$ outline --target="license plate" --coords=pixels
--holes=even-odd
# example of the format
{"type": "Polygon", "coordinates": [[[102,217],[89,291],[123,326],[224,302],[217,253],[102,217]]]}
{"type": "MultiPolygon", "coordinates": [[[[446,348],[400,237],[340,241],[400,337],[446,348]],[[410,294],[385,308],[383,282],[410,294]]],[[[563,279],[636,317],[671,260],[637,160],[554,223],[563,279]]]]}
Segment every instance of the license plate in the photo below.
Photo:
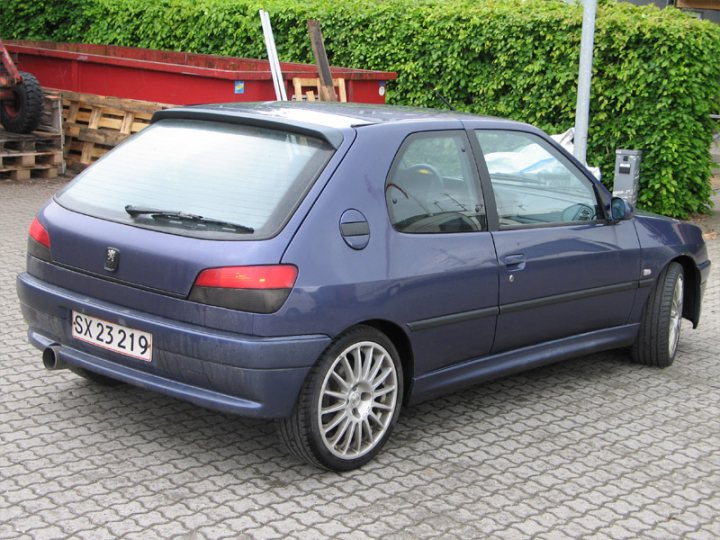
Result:
{"type": "Polygon", "coordinates": [[[72,337],[77,339],[120,354],[150,362],[152,358],[152,334],[72,311],[72,337]]]}

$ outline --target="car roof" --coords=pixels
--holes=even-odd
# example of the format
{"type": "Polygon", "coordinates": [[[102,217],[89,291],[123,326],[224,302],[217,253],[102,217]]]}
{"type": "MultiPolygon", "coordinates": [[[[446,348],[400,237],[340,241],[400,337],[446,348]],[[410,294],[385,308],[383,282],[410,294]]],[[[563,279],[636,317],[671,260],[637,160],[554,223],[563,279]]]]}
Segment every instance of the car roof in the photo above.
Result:
{"type": "Polygon", "coordinates": [[[473,120],[494,125],[501,123],[508,126],[528,126],[522,123],[499,118],[479,116],[456,111],[414,107],[358,103],[273,101],[274,102],[244,102],[196,105],[162,110],[155,113],[152,122],[167,118],[188,118],[246,123],[278,128],[285,127],[310,134],[321,135],[335,146],[342,140],[341,130],[373,125],[397,123],[424,123],[473,120]]]}

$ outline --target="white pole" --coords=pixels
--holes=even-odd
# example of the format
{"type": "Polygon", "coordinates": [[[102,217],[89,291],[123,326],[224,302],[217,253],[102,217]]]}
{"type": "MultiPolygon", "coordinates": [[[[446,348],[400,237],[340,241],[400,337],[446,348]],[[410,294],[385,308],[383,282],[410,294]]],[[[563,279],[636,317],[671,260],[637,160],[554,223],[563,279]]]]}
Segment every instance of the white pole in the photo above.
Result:
{"type": "Polygon", "coordinates": [[[287,101],[285,85],[282,75],[269,16],[267,12],[263,10],[259,10],[266,48],[273,80],[277,101],[287,101]]]}
{"type": "Polygon", "coordinates": [[[583,0],[584,5],[580,56],[576,111],[574,145],[574,155],[581,163],[586,164],[586,158],[588,134],[590,97],[591,89],[592,69],[595,23],[597,0],[583,0]]]}

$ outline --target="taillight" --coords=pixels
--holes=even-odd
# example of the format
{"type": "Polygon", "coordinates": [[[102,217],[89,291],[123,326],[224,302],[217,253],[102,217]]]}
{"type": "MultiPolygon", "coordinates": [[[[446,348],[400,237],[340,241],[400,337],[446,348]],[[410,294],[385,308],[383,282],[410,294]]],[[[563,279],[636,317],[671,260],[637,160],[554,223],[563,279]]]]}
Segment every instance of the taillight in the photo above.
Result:
{"type": "Polygon", "coordinates": [[[49,261],[51,260],[50,251],[50,238],[47,231],[37,218],[34,218],[30,226],[29,231],[28,245],[27,249],[29,254],[42,260],[49,261]]]}
{"type": "Polygon", "coordinates": [[[233,309],[258,313],[270,313],[278,310],[288,297],[297,277],[298,270],[294,265],[265,265],[261,266],[240,266],[204,269],[198,276],[189,297],[193,301],[233,309]]]}
{"type": "Polygon", "coordinates": [[[50,239],[47,231],[39,221],[37,218],[34,218],[30,226],[29,230],[29,234],[32,238],[45,247],[50,248],[50,239]]]}

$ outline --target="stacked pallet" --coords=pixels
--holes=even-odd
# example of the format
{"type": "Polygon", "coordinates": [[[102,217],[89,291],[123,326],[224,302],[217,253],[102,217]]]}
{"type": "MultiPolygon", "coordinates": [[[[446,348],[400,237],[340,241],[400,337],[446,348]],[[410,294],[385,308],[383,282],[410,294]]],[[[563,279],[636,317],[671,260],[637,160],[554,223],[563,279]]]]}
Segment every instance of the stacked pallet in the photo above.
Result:
{"type": "Polygon", "coordinates": [[[63,90],[62,95],[65,142],[65,157],[70,167],[81,168],[90,164],[131,135],[147,127],[154,112],[172,105],[72,92],[63,90]]]}
{"type": "Polygon", "coordinates": [[[63,167],[63,153],[61,143],[61,134],[49,132],[36,131],[31,134],[17,134],[2,131],[0,135],[0,180],[26,181],[32,178],[55,178],[63,167]]]}
{"type": "Polygon", "coordinates": [[[53,178],[64,171],[63,150],[63,139],[61,109],[61,99],[58,93],[45,93],[43,118],[40,127],[31,134],[18,134],[0,130],[0,180],[26,181],[35,178],[53,178]]]}

